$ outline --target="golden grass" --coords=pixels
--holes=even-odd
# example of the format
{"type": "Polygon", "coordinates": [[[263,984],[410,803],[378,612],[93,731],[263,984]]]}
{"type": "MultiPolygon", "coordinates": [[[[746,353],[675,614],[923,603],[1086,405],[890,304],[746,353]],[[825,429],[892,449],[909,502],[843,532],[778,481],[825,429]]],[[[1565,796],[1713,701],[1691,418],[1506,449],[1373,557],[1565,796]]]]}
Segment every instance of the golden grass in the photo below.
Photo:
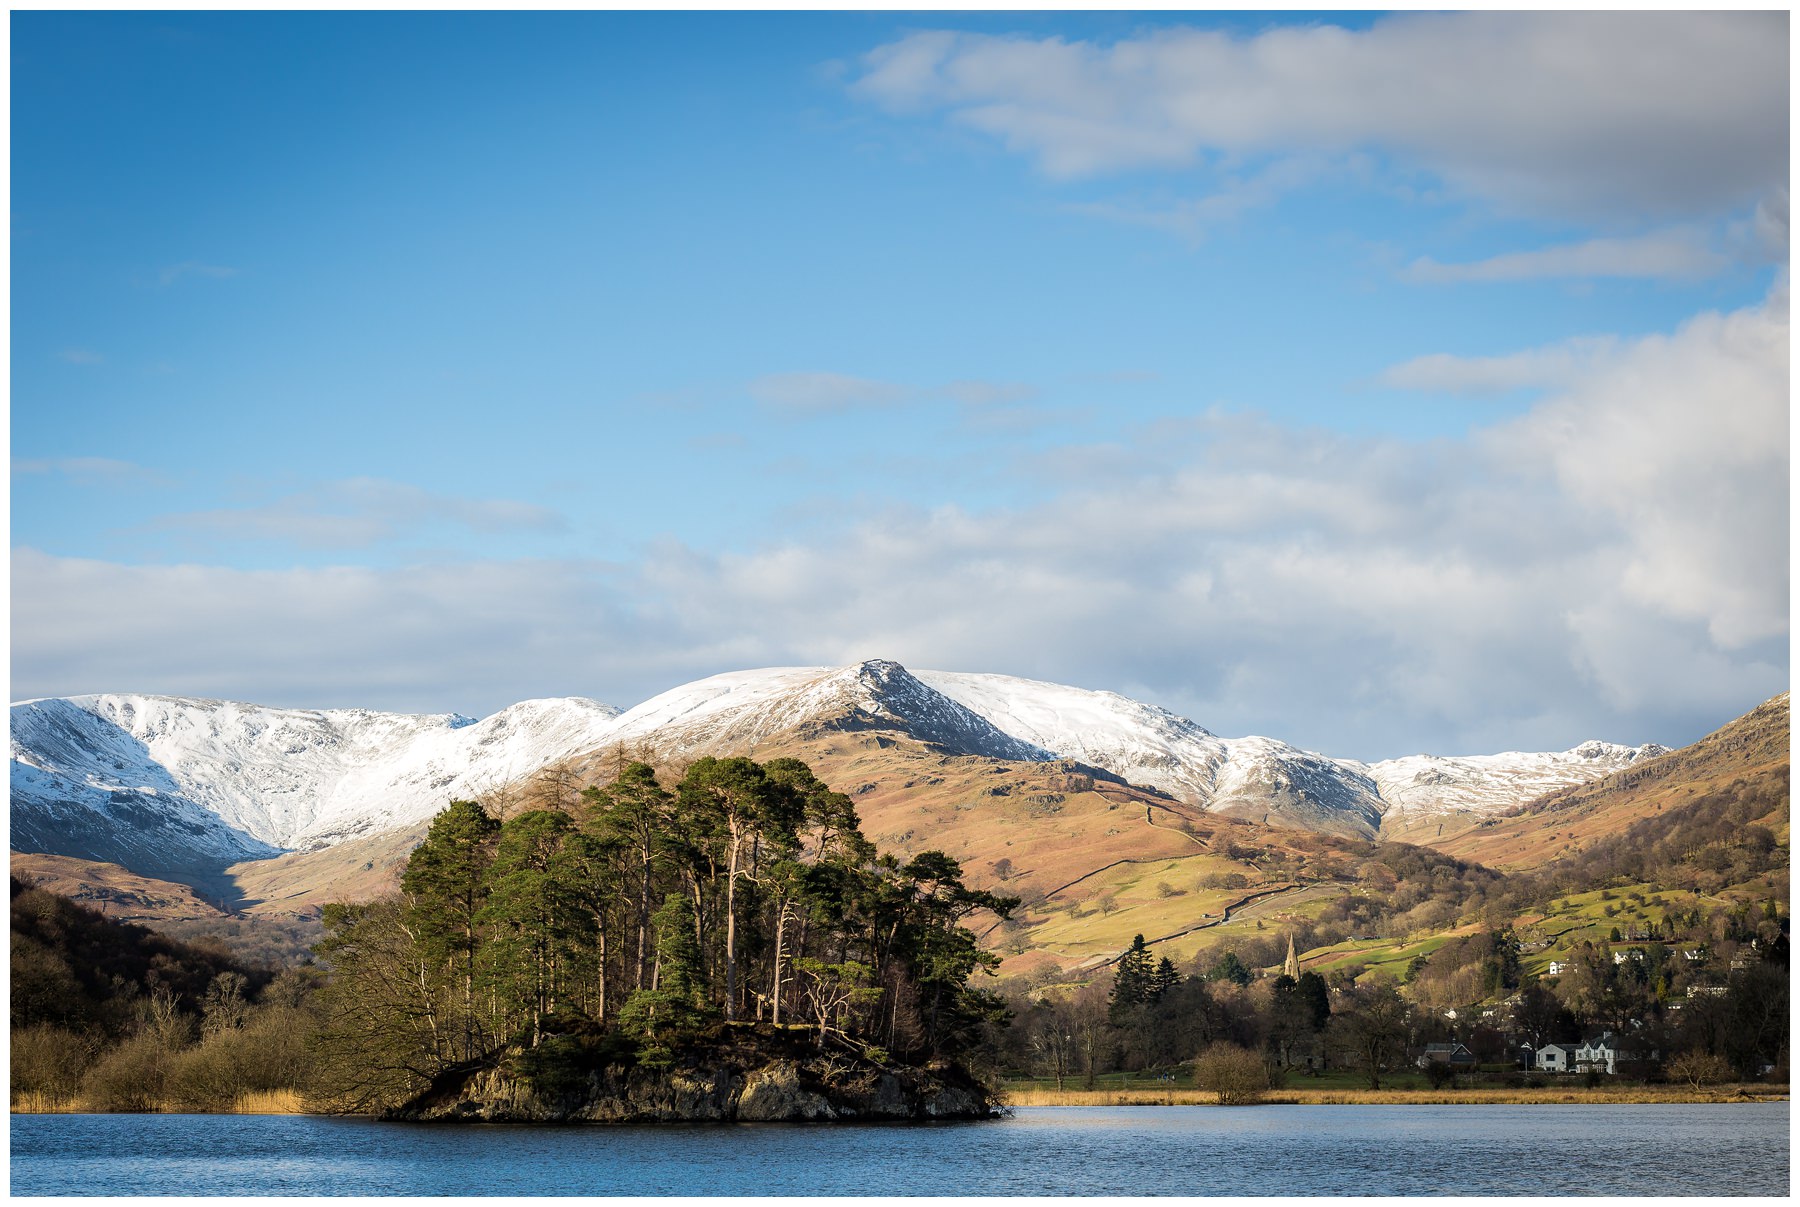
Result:
{"type": "MultiPolygon", "coordinates": [[[[1286,1105],[1448,1105],[1705,1103],[1788,1100],[1789,1094],[1786,1086],[1746,1085],[1720,1085],[1697,1090],[1677,1086],[1580,1088],[1570,1087],[1450,1090],[1362,1090],[1291,1088],[1267,1091],[1263,1103],[1286,1105]]],[[[1217,1095],[1209,1091],[1173,1087],[1157,1089],[1077,1090],[1020,1089],[1005,1093],[1006,1104],[1019,1107],[1070,1106],[1216,1105],[1217,1095]]]]}
{"type": "Polygon", "coordinates": [[[78,1113],[82,1111],[82,1105],[79,1099],[67,1099],[54,1097],[41,1092],[27,1092],[12,1095],[11,1113],[37,1114],[50,1113],[78,1113]]]}
{"type": "MultiPolygon", "coordinates": [[[[292,1089],[249,1093],[240,1096],[229,1110],[210,1112],[220,1114],[265,1115],[309,1113],[303,1097],[292,1089]]],[[[12,1095],[11,1112],[17,1114],[90,1113],[92,1108],[86,1100],[80,1097],[56,1098],[37,1091],[12,1095]]],[[[165,1102],[159,1110],[166,1112],[178,1112],[192,1109],[165,1102]]]]}
{"type": "Polygon", "coordinates": [[[301,1095],[292,1089],[248,1093],[239,1097],[229,1113],[267,1115],[308,1113],[301,1095]]]}
{"type": "Polygon", "coordinates": [[[1007,1105],[1028,1107],[1043,1106],[1125,1106],[1148,1105],[1215,1105],[1218,1097],[1214,1092],[1188,1088],[1167,1087],[1154,1089],[1063,1090],[1037,1089],[1007,1091],[1004,1096],[1007,1105]]]}

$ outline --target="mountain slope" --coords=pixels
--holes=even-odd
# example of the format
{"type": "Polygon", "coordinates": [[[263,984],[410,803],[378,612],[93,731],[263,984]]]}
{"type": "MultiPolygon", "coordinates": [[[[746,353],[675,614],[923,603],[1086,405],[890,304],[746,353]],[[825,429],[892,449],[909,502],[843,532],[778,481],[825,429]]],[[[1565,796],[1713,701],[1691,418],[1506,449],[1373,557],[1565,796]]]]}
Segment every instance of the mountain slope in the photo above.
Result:
{"type": "Polygon", "coordinates": [[[1561,753],[1514,753],[1456,758],[1421,755],[1368,764],[1316,754],[1267,737],[1221,738],[1184,717],[1119,695],[996,675],[919,671],[918,679],[980,714],[1007,733],[1065,757],[1081,760],[1205,809],[1264,822],[1368,837],[1462,813],[1473,819],[1521,804],[1548,791],[1583,783],[1665,750],[1659,746],[1627,747],[1593,740],[1561,753]]]}
{"type": "Polygon", "coordinates": [[[232,702],[155,696],[101,695],[15,703],[11,714],[13,847],[111,862],[153,875],[325,846],[422,822],[458,795],[479,795],[593,746],[618,713],[612,707],[581,699],[526,701],[479,722],[455,715],[409,716],[358,710],[286,710],[232,702]]]}
{"type": "Polygon", "coordinates": [[[1264,823],[1367,836],[1377,832],[1382,805],[1375,787],[1359,763],[1330,759],[1269,738],[1221,739],[1188,718],[1119,695],[998,675],[922,671],[920,680],[983,716],[1001,730],[1064,757],[1079,760],[1207,810],[1255,819],[1264,823]]]}
{"type": "Polygon", "coordinates": [[[1788,693],[1783,693],[1688,747],[1633,761],[1628,767],[1588,783],[1547,794],[1504,815],[1492,816],[1469,829],[1437,839],[1417,839],[1449,854],[1505,870],[1523,870],[1551,864],[1625,832],[1634,823],[1683,806],[1716,792],[1754,792],[1780,803],[1779,816],[1768,819],[1785,839],[1787,784],[1790,757],[1788,693]]]}

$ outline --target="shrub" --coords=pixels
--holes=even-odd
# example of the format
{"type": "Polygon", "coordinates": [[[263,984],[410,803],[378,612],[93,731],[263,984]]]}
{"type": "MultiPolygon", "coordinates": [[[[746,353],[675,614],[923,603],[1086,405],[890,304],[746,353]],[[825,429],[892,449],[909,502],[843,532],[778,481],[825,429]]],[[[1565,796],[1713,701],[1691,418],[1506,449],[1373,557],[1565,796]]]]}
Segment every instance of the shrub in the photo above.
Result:
{"type": "Polygon", "coordinates": [[[1258,1103],[1269,1084],[1268,1074],[1261,1056],[1251,1050],[1221,1042],[1212,1044],[1194,1059],[1195,1079],[1198,1088],[1216,1093],[1220,1105],[1241,1105],[1258,1103]]]}
{"type": "Polygon", "coordinates": [[[80,1085],[89,1109],[103,1113],[153,1112],[162,1106],[173,1054],[156,1033],[147,1031],[131,1037],[104,1055],[88,1072],[80,1085]]]}
{"type": "Polygon", "coordinates": [[[75,1095],[83,1075],[96,1059],[99,1043],[95,1038],[48,1024],[13,1029],[11,1034],[10,1089],[14,1098],[29,1094],[40,1094],[52,1102],[66,1101],[75,1095]]]}
{"type": "Polygon", "coordinates": [[[1732,1080],[1734,1072],[1730,1063],[1721,1056],[1701,1051],[1692,1051],[1679,1055],[1667,1063],[1666,1072],[1671,1080],[1685,1082],[1697,1091],[1702,1085],[1719,1084],[1732,1080]]]}
{"type": "Polygon", "coordinates": [[[299,1009],[276,1006],[253,1013],[244,1027],[217,1031],[197,1045],[175,1055],[169,1063],[166,1097],[183,1109],[201,1111],[230,1111],[240,1098],[250,1094],[302,1088],[307,1067],[305,1045],[310,1019],[299,1009]]]}

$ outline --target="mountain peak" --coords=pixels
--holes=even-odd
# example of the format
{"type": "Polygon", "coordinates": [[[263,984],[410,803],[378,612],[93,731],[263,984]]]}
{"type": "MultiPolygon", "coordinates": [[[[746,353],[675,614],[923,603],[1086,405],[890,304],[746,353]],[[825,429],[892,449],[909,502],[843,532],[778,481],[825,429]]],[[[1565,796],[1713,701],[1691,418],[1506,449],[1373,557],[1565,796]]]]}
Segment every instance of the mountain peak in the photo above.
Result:
{"type": "Polygon", "coordinates": [[[843,667],[776,668],[720,674],[680,687],[637,706],[619,718],[607,742],[684,752],[729,748],[748,750],[779,735],[803,730],[893,730],[918,741],[952,752],[1021,761],[1047,761],[1058,756],[1006,733],[975,712],[945,696],[893,660],[873,659],[843,667]]]}

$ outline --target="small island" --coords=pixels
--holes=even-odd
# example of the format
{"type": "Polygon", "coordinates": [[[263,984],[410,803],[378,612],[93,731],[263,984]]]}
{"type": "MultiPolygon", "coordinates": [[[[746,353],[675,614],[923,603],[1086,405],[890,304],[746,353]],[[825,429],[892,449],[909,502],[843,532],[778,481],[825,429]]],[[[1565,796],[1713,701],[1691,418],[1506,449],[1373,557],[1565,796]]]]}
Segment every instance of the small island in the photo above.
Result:
{"type": "Polygon", "coordinates": [[[972,974],[996,962],[960,923],[977,911],[1003,916],[1015,902],[965,886],[958,862],[934,851],[903,861],[879,853],[861,832],[852,803],[797,760],[698,759],[671,791],[645,763],[624,765],[611,785],[586,789],[574,810],[533,809],[499,820],[478,803],[459,800],[440,813],[407,864],[397,898],[326,908],[320,954],[332,971],[322,993],[312,1099],[329,1110],[412,1120],[601,1123],[985,1118],[997,1112],[996,1097],[959,1063],[1004,1010],[1000,998],[968,984],[972,974]]]}

